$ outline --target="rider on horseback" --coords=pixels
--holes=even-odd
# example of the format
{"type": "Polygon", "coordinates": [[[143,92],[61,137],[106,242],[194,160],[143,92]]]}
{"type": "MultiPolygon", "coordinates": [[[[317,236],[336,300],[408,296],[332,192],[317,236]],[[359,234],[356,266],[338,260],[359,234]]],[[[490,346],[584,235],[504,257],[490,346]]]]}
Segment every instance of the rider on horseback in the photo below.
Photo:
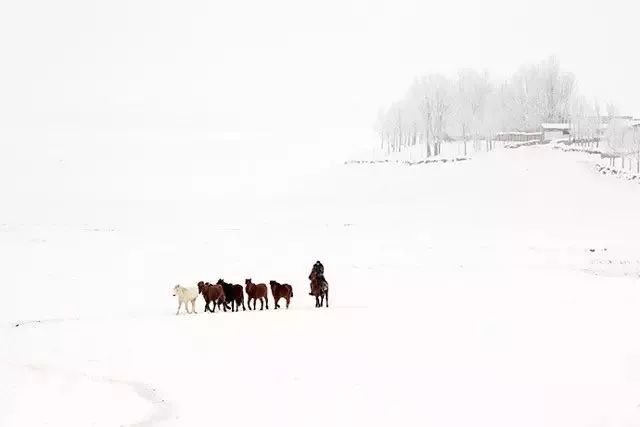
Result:
{"type": "MultiPolygon", "coordinates": [[[[309,279],[313,282],[314,278],[313,277],[315,272],[315,279],[324,291],[328,287],[328,283],[324,276],[324,267],[320,261],[317,261],[314,265],[312,269],[312,273],[310,274],[309,279]]],[[[308,295],[313,295],[313,287],[311,284],[311,291],[308,295]]]]}

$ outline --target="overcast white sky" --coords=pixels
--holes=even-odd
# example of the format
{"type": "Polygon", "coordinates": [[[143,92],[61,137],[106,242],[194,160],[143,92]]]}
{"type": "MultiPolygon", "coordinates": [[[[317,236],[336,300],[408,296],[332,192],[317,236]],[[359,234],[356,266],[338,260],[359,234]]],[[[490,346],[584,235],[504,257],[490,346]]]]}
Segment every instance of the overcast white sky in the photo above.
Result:
{"type": "Polygon", "coordinates": [[[519,65],[555,54],[564,68],[576,73],[582,93],[617,103],[623,113],[640,115],[639,9],[635,1],[497,0],[397,1],[328,0],[309,2],[297,0],[169,1],[104,0],[25,0],[0,2],[0,125],[14,127],[109,129],[176,127],[215,129],[245,129],[265,127],[370,127],[377,109],[402,94],[414,76],[431,71],[455,72],[458,67],[470,66],[502,74],[512,73],[519,65]]]}

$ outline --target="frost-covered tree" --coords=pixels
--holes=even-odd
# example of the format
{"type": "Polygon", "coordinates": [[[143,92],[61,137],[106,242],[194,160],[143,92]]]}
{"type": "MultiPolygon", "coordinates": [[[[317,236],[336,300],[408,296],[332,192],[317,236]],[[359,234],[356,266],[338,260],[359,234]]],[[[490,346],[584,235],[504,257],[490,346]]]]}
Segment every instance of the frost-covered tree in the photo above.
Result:
{"type": "Polygon", "coordinates": [[[624,169],[627,157],[638,154],[640,148],[638,142],[638,131],[637,126],[633,126],[633,122],[622,118],[617,118],[615,114],[617,110],[614,106],[607,107],[610,116],[608,121],[607,128],[603,135],[603,148],[616,157],[620,158],[624,169]]]}
{"type": "Polygon", "coordinates": [[[583,96],[577,96],[572,103],[570,111],[570,119],[573,137],[577,139],[592,139],[597,137],[600,123],[600,119],[597,110],[597,106],[592,106],[583,96]]]}
{"type": "MultiPolygon", "coordinates": [[[[466,143],[471,137],[474,141],[490,139],[490,135],[500,131],[535,131],[545,122],[568,122],[573,115],[586,119],[591,110],[586,108],[584,104],[575,100],[575,80],[572,74],[561,70],[555,57],[539,63],[521,67],[509,78],[501,82],[493,82],[488,74],[469,69],[460,70],[454,80],[439,74],[429,74],[414,80],[403,98],[395,102],[375,123],[388,152],[401,150],[405,147],[423,143],[427,157],[439,154],[443,141],[451,135],[464,141],[465,155],[467,151],[466,143]]],[[[586,123],[580,123],[581,129],[587,129],[586,123]]]]}
{"type": "Polygon", "coordinates": [[[637,126],[633,126],[633,138],[636,156],[636,173],[640,175],[640,125],[635,125],[637,126]]]}
{"type": "Polygon", "coordinates": [[[489,98],[492,88],[489,79],[488,73],[480,73],[471,69],[464,69],[459,71],[457,79],[455,83],[455,95],[453,98],[454,103],[453,107],[454,113],[452,118],[459,127],[459,132],[464,144],[464,154],[467,155],[467,140],[470,135],[475,143],[484,129],[485,115],[489,98]]]}

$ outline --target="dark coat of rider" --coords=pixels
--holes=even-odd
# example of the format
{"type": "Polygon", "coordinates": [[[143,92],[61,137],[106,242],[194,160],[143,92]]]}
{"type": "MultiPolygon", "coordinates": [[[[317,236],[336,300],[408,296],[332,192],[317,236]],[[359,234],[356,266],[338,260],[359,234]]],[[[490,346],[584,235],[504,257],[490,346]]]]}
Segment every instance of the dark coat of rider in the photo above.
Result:
{"type": "MultiPolygon", "coordinates": [[[[324,275],[324,267],[320,261],[317,261],[314,265],[313,270],[315,271],[316,275],[316,279],[319,284],[324,287],[328,286],[328,283],[324,275]]],[[[309,278],[311,279],[311,275],[309,278]]]]}

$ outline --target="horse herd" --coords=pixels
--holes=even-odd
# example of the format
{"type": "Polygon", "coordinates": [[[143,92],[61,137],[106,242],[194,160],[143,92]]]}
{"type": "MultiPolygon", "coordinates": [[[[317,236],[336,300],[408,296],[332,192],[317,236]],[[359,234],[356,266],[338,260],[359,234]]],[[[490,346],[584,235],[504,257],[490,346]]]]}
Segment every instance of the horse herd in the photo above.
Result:
{"type": "MultiPolygon", "coordinates": [[[[215,313],[216,309],[225,311],[230,310],[235,313],[241,306],[244,311],[248,305],[249,310],[256,310],[257,300],[261,303],[260,310],[269,309],[268,292],[267,284],[261,283],[253,283],[252,278],[247,278],[244,286],[228,283],[221,278],[214,284],[202,281],[198,282],[197,286],[189,288],[178,285],[175,286],[173,295],[178,297],[179,306],[175,315],[179,314],[183,303],[188,314],[195,313],[195,301],[201,294],[205,302],[205,312],[209,311],[215,313]],[[191,303],[192,311],[188,310],[191,303]],[[245,292],[247,303],[245,307],[245,292]],[[253,309],[251,304],[253,301],[253,309]]],[[[311,282],[309,295],[314,296],[316,300],[316,307],[322,307],[324,302],[328,308],[328,284],[324,276],[324,268],[320,261],[316,261],[308,278],[311,282]]],[[[282,284],[272,279],[269,284],[274,302],[274,309],[280,308],[279,301],[284,298],[288,309],[293,295],[292,286],[286,283],[282,284]]]]}

